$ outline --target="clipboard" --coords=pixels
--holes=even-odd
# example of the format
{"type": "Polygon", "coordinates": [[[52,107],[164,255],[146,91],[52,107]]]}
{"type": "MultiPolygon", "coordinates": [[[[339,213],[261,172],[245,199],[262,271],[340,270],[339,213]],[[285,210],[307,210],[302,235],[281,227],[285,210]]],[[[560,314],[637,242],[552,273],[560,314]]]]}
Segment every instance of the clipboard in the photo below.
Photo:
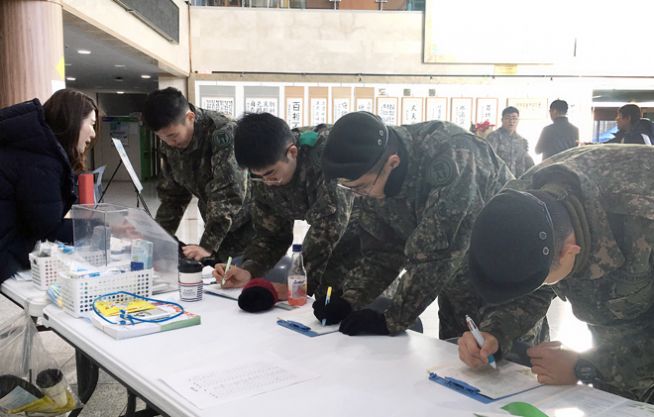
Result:
{"type": "Polygon", "coordinates": [[[283,327],[309,337],[314,337],[321,336],[326,334],[338,332],[339,326],[338,324],[324,326],[317,320],[313,314],[313,309],[307,306],[299,309],[278,317],[277,324],[283,327]]]}
{"type": "Polygon", "coordinates": [[[485,404],[510,397],[542,386],[531,372],[530,368],[514,363],[502,360],[496,371],[489,367],[479,370],[474,370],[462,365],[455,367],[428,370],[430,380],[485,404]]]}
{"type": "Polygon", "coordinates": [[[442,377],[433,372],[429,372],[429,379],[445,387],[456,391],[467,396],[483,403],[487,404],[500,399],[501,398],[491,398],[480,393],[480,389],[473,386],[461,380],[451,377],[442,377]]]}

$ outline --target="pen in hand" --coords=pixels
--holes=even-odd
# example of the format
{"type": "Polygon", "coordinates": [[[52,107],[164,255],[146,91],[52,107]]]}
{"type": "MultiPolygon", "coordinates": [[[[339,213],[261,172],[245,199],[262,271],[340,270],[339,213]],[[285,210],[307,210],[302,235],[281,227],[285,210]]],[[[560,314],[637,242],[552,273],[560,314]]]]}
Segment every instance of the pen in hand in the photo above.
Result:
{"type": "MultiPolygon", "coordinates": [[[[472,319],[466,314],[466,322],[469,329],[480,349],[483,347],[485,341],[478,328],[472,319]]],[[[488,356],[488,363],[492,368],[497,369],[497,365],[494,358],[492,354],[488,356]]]]}
{"type": "Polygon", "coordinates": [[[221,282],[221,287],[225,287],[224,286],[226,282],[226,276],[229,269],[231,265],[232,261],[232,257],[230,256],[229,255],[228,259],[221,282]]]}
{"type": "MultiPolygon", "coordinates": [[[[327,290],[327,292],[325,302],[325,306],[329,304],[332,291],[332,287],[330,285],[327,290]]],[[[325,326],[326,324],[326,318],[323,318],[322,321],[322,325],[325,326]]]]}

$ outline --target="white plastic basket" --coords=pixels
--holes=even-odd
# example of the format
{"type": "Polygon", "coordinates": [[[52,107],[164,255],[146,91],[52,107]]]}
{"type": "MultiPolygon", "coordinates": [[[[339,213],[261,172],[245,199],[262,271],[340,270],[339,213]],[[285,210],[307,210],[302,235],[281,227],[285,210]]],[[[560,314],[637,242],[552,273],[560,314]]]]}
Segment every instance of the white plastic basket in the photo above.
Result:
{"type": "MultiPolygon", "coordinates": [[[[30,252],[29,257],[32,276],[32,281],[40,290],[46,290],[52,284],[56,282],[59,277],[59,273],[63,270],[65,261],[70,256],[74,257],[76,254],[68,255],[57,251],[48,257],[39,257],[30,252]]],[[[88,252],[82,252],[78,253],[79,257],[90,264],[96,266],[105,264],[104,253],[101,251],[90,251],[88,252]]],[[[113,265],[116,267],[125,267],[129,268],[129,262],[126,263],[113,265]]]]}
{"type": "Polygon", "coordinates": [[[40,257],[36,256],[32,253],[29,254],[29,259],[31,267],[32,282],[41,290],[47,290],[47,288],[57,280],[62,265],[60,260],[57,255],[46,257],[40,257]]]}
{"type": "MultiPolygon", "coordinates": [[[[72,278],[62,275],[59,277],[58,282],[61,288],[61,296],[63,303],[63,309],[75,317],[80,317],[85,313],[92,310],[93,301],[98,297],[102,295],[118,291],[125,291],[148,297],[152,296],[153,278],[153,268],[148,270],[132,271],[105,277],[83,278],[72,278]]],[[[108,300],[122,301],[123,296],[117,295],[111,297],[107,297],[108,300]]]]}

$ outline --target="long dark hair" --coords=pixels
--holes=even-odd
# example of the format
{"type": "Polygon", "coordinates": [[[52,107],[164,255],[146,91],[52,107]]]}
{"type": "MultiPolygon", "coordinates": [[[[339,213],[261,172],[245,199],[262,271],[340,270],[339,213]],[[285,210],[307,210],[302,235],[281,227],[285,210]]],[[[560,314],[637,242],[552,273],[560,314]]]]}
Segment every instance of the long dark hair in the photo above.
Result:
{"type": "Polygon", "coordinates": [[[70,89],[63,89],[55,92],[43,105],[46,122],[52,130],[66,152],[73,170],[77,172],[84,170],[84,155],[78,151],[78,143],[83,119],[87,117],[92,111],[96,112],[96,117],[98,110],[96,104],[90,97],[78,91],[70,89]]]}

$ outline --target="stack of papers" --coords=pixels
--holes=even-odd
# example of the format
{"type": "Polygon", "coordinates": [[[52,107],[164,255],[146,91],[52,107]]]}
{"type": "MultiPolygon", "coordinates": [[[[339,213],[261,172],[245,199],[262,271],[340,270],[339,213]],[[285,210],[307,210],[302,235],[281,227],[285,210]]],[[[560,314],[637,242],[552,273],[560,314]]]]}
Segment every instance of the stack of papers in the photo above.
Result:
{"type": "Polygon", "coordinates": [[[250,397],[269,392],[317,378],[319,375],[297,367],[272,355],[265,355],[259,361],[244,360],[239,363],[228,361],[221,364],[200,367],[179,372],[162,378],[164,382],[184,397],[197,408],[206,409],[227,402],[250,397]]]}

